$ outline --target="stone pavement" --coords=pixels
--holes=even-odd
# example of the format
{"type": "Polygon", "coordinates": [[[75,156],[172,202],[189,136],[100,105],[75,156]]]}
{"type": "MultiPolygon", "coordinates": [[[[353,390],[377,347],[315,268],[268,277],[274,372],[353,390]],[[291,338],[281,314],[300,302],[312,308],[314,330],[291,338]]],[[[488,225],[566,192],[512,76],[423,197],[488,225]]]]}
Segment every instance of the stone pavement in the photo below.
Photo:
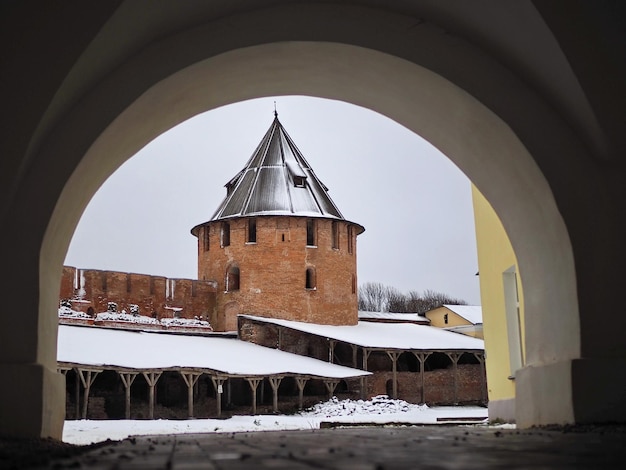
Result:
{"type": "Polygon", "coordinates": [[[621,468],[626,456],[626,432],[624,427],[577,428],[516,430],[479,426],[440,426],[341,428],[304,431],[286,431],[216,434],[194,434],[135,437],[90,450],[82,455],[49,461],[43,468],[136,469],[170,469],[175,470],[198,469],[339,469],[344,470],[423,469],[473,469],[498,468],[589,469],[621,468]]]}

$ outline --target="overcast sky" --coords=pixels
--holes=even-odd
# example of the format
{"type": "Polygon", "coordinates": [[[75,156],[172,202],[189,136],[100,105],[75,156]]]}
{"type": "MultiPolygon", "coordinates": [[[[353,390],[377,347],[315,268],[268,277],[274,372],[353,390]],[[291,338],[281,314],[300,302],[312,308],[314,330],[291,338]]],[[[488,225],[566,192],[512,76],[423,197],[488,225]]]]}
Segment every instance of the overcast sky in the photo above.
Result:
{"type": "Polygon", "coordinates": [[[214,110],[192,118],[155,139],[114,173],[96,193],[82,217],[72,240],[65,263],[74,267],[161,275],[172,278],[197,278],[197,239],[190,234],[191,227],[209,220],[225,195],[224,184],[242,169],[272,122],[275,100],[281,122],[323,183],[328,187],[330,195],[346,219],[363,225],[367,230],[358,237],[358,284],[372,281],[394,286],[403,291],[433,289],[475,304],[480,304],[474,225],[469,180],[451,161],[423,139],[387,118],[368,110],[341,102],[303,97],[277,97],[246,101],[214,110]]]}

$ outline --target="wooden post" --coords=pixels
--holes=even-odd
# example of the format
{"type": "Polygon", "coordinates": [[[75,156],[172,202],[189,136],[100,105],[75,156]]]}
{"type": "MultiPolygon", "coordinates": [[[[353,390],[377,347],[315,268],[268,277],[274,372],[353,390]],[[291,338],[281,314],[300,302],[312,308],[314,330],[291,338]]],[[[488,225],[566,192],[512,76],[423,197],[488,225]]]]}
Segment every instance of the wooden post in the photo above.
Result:
{"type": "Polygon", "coordinates": [[[215,389],[216,395],[217,417],[221,417],[222,399],[223,389],[223,385],[227,378],[220,376],[210,376],[215,389]]]}
{"type": "Polygon", "coordinates": [[[80,381],[78,369],[74,369],[75,373],[75,410],[74,419],[77,420],[80,418],[80,381]]]}
{"type": "Polygon", "coordinates": [[[198,372],[185,372],[181,370],[180,372],[188,388],[188,418],[194,418],[193,409],[193,395],[194,387],[199,377],[203,374],[198,372]]]}
{"type": "Polygon", "coordinates": [[[327,379],[323,381],[329,393],[329,399],[330,399],[334,396],[334,392],[339,382],[339,380],[335,379],[327,379]]]}
{"type": "Polygon", "coordinates": [[[82,419],[86,419],[87,413],[88,403],[88,399],[91,386],[95,380],[96,376],[103,370],[87,369],[77,369],[79,373],[79,376],[84,388],[83,398],[83,402],[82,419]],[[84,374],[86,371],[86,377],[84,374]]]}
{"type": "Polygon", "coordinates": [[[453,363],[454,385],[454,399],[453,401],[456,406],[458,403],[458,369],[457,365],[459,360],[463,353],[455,353],[450,352],[446,353],[453,363]]]}
{"type": "Polygon", "coordinates": [[[276,414],[278,411],[278,389],[283,378],[283,376],[271,376],[268,378],[273,392],[273,410],[276,414]]]}
{"type": "Polygon", "coordinates": [[[397,362],[399,355],[400,357],[401,352],[394,350],[393,351],[387,350],[386,352],[390,358],[392,362],[392,399],[398,399],[397,384],[397,362]]]}
{"type": "Polygon", "coordinates": [[[149,419],[154,419],[155,390],[156,384],[158,380],[162,374],[162,372],[143,372],[143,375],[149,387],[149,419]]]}
{"type": "Polygon", "coordinates": [[[123,372],[117,371],[120,377],[125,388],[125,419],[130,419],[131,392],[131,386],[135,379],[138,373],[128,372],[123,372]]]}
{"type": "Polygon", "coordinates": [[[352,350],[352,367],[356,369],[357,367],[357,345],[353,344],[351,344],[352,350]]]}
{"type": "Polygon", "coordinates": [[[231,380],[228,380],[226,383],[227,394],[226,398],[226,402],[227,406],[231,406],[232,404],[232,393],[231,380]]]}
{"type": "Polygon", "coordinates": [[[257,390],[259,383],[264,379],[260,378],[255,377],[251,378],[246,378],[245,380],[249,383],[252,393],[252,414],[255,415],[257,410],[257,390]]]}
{"type": "Polygon", "coordinates": [[[329,363],[334,363],[334,351],[336,343],[336,340],[332,339],[329,339],[329,354],[328,352],[329,358],[329,363]]]}
{"type": "MultiPolygon", "coordinates": [[[[366,348],[362,348],[362,367],[364,371],[368,371],[368,359],[371,351],[366,348]]],[[[362,379],[361,394],[361,398],[365,401],[367,394],[366,390],[367,388],[367,377],[363,375],[362,379]]]]}
{"type": "Polygon", "coordinates": [[[298,389],[299,395],[299,409],[301,410],[303,407],[303,394],[304,388],[309,378],[300,376],[296,376],[295,378],[298,389]]]}
{"type": "Polygon", "coordinates": [[[431,354],[430,352],[428,353],[413,351],[413,353],[416,357],[420,363],[420,370],[421,392],[421,404],[425,404],[425,377],[424,372],[425,362],[431,354]]]}

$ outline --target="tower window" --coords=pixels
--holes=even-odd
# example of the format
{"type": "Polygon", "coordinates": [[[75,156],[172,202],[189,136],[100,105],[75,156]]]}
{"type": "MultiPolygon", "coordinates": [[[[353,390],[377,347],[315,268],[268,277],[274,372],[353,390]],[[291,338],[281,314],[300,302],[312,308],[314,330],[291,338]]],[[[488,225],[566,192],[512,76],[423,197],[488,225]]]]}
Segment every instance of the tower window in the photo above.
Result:
{"type": "Polygon", "coordinates": [[[227,292],[236,291],[240,290],[240,269],[236,266],[230,266],[227,271],[226,276],[226,284],[225,289],[227,292]]]}
{"type": "Polygon", "coordinates": [[[332,227],[331,225],[332,235],[332,248],[335,249],[339,249],[339,223],[336,221],[332,221],[332,227]]]}
{"type": "Polygon", "coordinates": [[[352,274],[351,279],[351,290],[352,294],[356,294],[357,290],[357,286],[356,277],[354,274],[352,274]]]}
{"type": "Polygon", "coordinates": [[[315,289],[316,287],[316,279],[315,270],[312,266],[306,269],[305,289],[315,289]]]}
{"type": "Polygon", "coordinates": [[[225,247],[230,245],[230,224],[227,222],[223,222],[221,228],[221,247],[225,247]]]}
{"type": "Polygon", "coordinates": [[[203,230],[203,245],[204,251],[209,251],[210,245],[210,228],[209,226],[205,226],[203,230]]]}
{"type": "Polygon", "coordinates": [[[257,230],[256,219],[254,218],[250,218],[252,219],[248,219],[248,235],[247,239],[248,243],[256,243],[257,239],[257,230]]]}
{"type": "Polygon", "coordinates": [[[354,230],[352,225],[349,225],[347,230],[348,246],[348,250],[349,254],[353,254],[354,250],[354,230]]]}
{"type": "Polygon", "coordinates": [[[312,219],[307,219],[307,238],[306,242],[307,246],[315,246],[315,221],[312,219]]]}
{"type": "Polygon", "coordinates": [[[304,188],[305,186],[305,184],[306,178],[301,176],[294,176],[294,185],[295,187],[304,188]]]}

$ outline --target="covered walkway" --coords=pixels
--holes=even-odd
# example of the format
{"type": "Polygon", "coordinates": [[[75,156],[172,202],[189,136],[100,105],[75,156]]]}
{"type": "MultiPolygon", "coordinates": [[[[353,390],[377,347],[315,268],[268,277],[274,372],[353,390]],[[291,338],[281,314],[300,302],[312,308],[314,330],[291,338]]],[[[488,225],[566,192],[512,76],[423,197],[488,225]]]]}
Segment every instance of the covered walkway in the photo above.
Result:
{"type": "MultiPolygon", "coordinates": [[[[80,417],[86,418],[91,387],[99,374],[105,370],[112,370],[118,373],[125,389],[126,399],[125,416],[130,419],[131,387],[137,376],[143,376],[149,387],[149,418],[154,419],[155,387],[164,371],[179,371],[188,389],[188,417],[194,417],[194,387],[202,374],[210,375],[216,394],[216,416],[221,416],[221,406],[224,384],[231,378],[242,378],[249,384],[252,397],[252,413],[256,415],[257,391],[260,383],[267,379],[273,391],[273,410],[278,411],[279,387],[284,377],[294,377],[299,393],[299,407],[302,408],[304,389],[308,379],[319,379],[323,381],[330,396],[341,379],[366,376],[370,373],[244,342],[227,338],[156,333],[88,327],[60,325],[58,344],[58,370],[65,374],[73,369],[79,377],[83,392],[83,403],[80,417]]],[[[76,380],[75,399],[76,415],[79,416],[79,384],[76,380]]]]}

